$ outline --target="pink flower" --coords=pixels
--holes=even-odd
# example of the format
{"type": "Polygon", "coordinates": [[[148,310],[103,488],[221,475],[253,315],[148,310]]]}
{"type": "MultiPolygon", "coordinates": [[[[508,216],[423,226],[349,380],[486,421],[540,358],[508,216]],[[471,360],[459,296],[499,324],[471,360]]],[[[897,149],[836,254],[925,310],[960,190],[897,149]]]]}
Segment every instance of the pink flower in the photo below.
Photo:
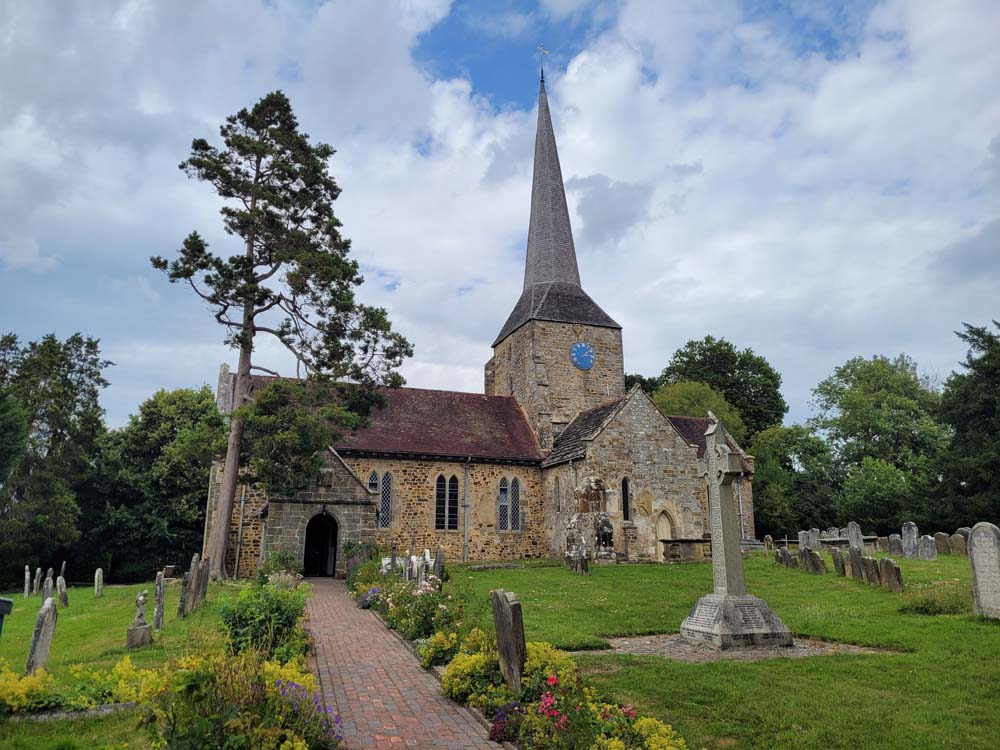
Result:
{"type": "Polygon", "coordinates": [[[551,675],[546,681],[546,683],[550,686],[555,686],[558,684],[558,680],[556,675],[551,675]]]}
{"type": "Polygon", "coordinates": [[[636,710],[630,706],[625,706],[627,707],[622,707],[621,711],[623,715],[629,718],[636,718],[636,710]]]}

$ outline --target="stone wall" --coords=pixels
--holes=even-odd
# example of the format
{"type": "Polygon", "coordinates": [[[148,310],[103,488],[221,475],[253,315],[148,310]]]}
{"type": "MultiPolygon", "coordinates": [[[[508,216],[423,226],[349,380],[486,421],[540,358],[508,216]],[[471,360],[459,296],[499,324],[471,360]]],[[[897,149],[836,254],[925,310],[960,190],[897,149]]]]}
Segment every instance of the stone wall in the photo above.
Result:
{"type": "Polygon", "coordinates": [[[514,396],[524,411],[543,451],[550,450],[555,438],[578,413],[624,394],[624,373],[621,330],[585,325],[531,320],[494,347],[494,355],[485,367],[485,388],[488,395],[514,396]],[[570,362],[570,347],[578,341],[589,343],[595,352],[595,363],[589,371],[580,370],[570,362]]]}
{"type": "MultiPolygon", "coordinates": [[[[460,462],[348,457],[344,459],[357,476],[365,481],[373,470],[381,477],[386,471],[392,475],[393,483],[392,511],[389,528],[377,530],[376,537],[380,546],[387,547],[395,543],[401,552],[415,542],[417,549],[443,547],[449,560],[462,560],[466,464],[460,462]],[[436,479],[440,475],[459,478],[459,517],[457,530],[435,530],[436,479]]],[[[514,559],[545,556],[549,550],[544,542],[540,469],[536,467],[473,462],[468,465],[468,555],[470,560],[514,559]],[[500,480],[519,478],[521,489],[520,498],[524,522],[521,531],[498,532],[496,528],[496,512],[500,480]]]]}
{"type": "Polygon", "coordinates": [[[546,540],[553,554],[563,555],[566,524],[574,511],[573,491],[587,478],[601,479],[607,489],[606,509],[613,523],[616,553],[628,553],[629,560],[658,560],[660,556],[656,527],[658,517],[665,512],[670,522],[671,538],[702,537],[707,517],[707,491],[699,469],[696,448],[687,444],[643,393],[634,393],[608,425],[587,447],[587,454],[584,459],[545,470],[546,540]],[[621,503],[621,479],[628,477],[632,512],[630,521],[624,521],[621,503]],[[626,525],[629,539],[626,544],[626,525]]]}
{"type": "MultiPolygon", "coordinates": [[[[225,565],[228,574],[244,578],[253,575],[262,556],[263,534],[265,521],[259,516],[267,501],[266,492],[241,483],[237,488],[232,515],[230,519],[225,565]],[[237,568],[237,555],[240,563],[237,568]]],[[[208,530],[214,521],[223,471],[223,462],[215,461],[211,467],[206,512],[205,530],[203,539],[202,558],[207,557],[208,530]]]]}

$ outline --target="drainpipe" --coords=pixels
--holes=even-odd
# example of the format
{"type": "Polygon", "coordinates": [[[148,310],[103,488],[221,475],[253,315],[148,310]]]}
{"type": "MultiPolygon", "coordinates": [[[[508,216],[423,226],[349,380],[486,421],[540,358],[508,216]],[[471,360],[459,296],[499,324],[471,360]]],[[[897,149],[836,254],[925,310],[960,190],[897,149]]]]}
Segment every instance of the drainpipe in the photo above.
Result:
{"type": "Polygon", "coordinates": [[[242,538],[244,523],[244,514],[246,490],[246,486],[244,485],[241,492],[240,507],[240,520],[235,557],[234,574],[234,579],[238,579],[242,538]]]}
{"type": "Polygon", "coordinates": [[[742,478],[738,478],[736,482],[739,512],[740,526],[740,538],[742,541],[745,537],[743,494],[742,491],[742,478]]]}
{"type": "Polygon", "coordinates": [[[469,529],[468,522],[468,487],[471,456],[467,458],[464,467],[463,496],[463,562],[468,562],[468,533],[469,529]]]}

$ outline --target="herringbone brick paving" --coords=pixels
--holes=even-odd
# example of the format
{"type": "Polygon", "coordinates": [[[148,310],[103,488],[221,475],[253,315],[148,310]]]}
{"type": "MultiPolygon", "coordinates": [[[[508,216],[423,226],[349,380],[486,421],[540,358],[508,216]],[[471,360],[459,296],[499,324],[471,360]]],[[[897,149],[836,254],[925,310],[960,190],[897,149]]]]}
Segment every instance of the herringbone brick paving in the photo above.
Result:
{"type": "Polygon", "coordinates": [[[497,750],[500,746],[489,741],[487,731],[470,712],[443,696],[436,676],[421,668],[413,653],[371,612],[361,609],[349,598],[343,581],[323,578],[310,580],[315,592],[307,605],[310,629],[315,633],[317,647],[314,662],[324,703],[340,715],[347,750],[375,748],[434,748],[444,750],[497,750]]]}

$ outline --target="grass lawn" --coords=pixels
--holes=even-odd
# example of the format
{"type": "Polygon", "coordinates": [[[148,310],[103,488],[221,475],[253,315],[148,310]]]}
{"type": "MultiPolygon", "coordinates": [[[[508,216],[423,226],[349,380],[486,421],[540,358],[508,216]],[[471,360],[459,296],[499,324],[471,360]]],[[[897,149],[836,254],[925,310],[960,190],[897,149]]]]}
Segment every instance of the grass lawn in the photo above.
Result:
{"type": "MultiPolygon", "coordinates": [[[[762,555],[746,561],[748,591],[764,598],[796,635],[880,647],[900,652],[882,655],[843,655],[737,663],[687,664],[659,657],[636,657],[593,652],[578,658],[598,689],[674,725],[695,748],[998,748],[1000,732],[1000,623],[971,617],[971,574],[967,557],[942,557],[934,562],[900,560],[908,593],[901,595],[833,575],[819,576],[779,567],[762,555]],[[968,614],[936,615],[902,615],[898,608],[905,602],[941,594],[967,602],[968,614]]],[[[576,576],[561,566],[540,564],[518,569],[475,571],[453,565],[453,586],[465,592],[475,604],[472,615],[491,628],[491,617],[484,603],[490,588],[503,588],[517,593],[522,603],[527,639],[544,640],[566,649],[601,649],[607,636],[675,632],[695,601],[712,588],[711,568],[709,564],[592,566],[589,578],[576,576]]]]}
{"type": "MultiPolygon", "coordinates": [[[[103,598],[94,598],[92,586],[69,589],[69,608],[60,609],[47,669],[60,682],[70,680],[69,667],[77,663],[107,670],[128,653],[136,667],[155,668],[168,659],[182,654],[215,635],[219,601],[237,593],[238,587],[212,584],[205,605],[182,621],[176,616],[181,586],[177,583],[166,587],[164,628],[150,647],[128,652],[124,647],[126,632],[135,615],[134,598],[140,590],[148,589],[147,620],[152,623],[153,585],[105,586],[103,598]]],[[[137,748],[146,747],[144,735],[136,730],[136,715],[125,713],[108,717],[52,723],[18,722],[0,722],[0,748],[69,750],[107,746],[137,748]]],[[[35,621],[41,602],[41,596],[23,600],[21,591],[2,595],[14,600],[13,613],[5,618],[0,643],[0,658],[5,659],[16,672],[23,670],[35,621]]]]}

